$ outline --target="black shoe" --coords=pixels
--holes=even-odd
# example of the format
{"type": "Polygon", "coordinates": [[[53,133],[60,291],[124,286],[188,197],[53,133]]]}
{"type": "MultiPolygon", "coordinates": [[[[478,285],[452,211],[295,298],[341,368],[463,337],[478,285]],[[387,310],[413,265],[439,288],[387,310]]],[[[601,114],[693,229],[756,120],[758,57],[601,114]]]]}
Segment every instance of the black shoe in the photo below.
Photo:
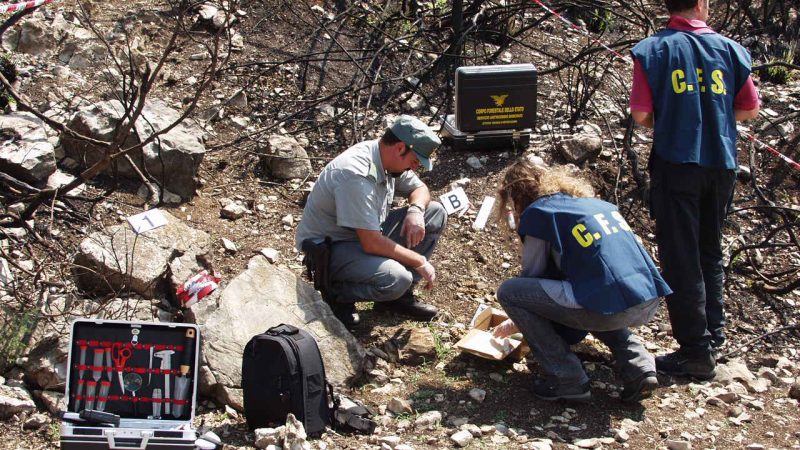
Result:
{"type": "Polygon", "coordinates": [[[711,355],[714,361],[724,360],[723,355],[721,348],[724,342],[724,338],[720,340],[713,340],[712,338],[711,345],[711,355]]]}
{"type": "Polygon", "coordinates": [[[538,398],[549,401],[565,400],[579,402],[585,402],[591,400],[591,393],[589,383],[587,382],[581,384],[561,385],[558,380],[550,379],[540,379],[535,379],[531,392],[538,398]]]}
{"type": "Polygon", "coordinates": [[[702,380],[707,380],[712,379],[715,375],[715,368],[716,364],[710,353],[695,355],[688,355],[679,350],[675,352],[660,356],[655,358],[658,373],[675,376],[687,376],[702,380]]]}
{"type": "Polygon", "coordinates": [[[624,383],[623,390],[620,397],[623,402],[637,402],[652,395],[653,391],[659,386],[658,380],[656,376],[656,372],[649,371],[630,381],[624,383]]]}
{"type": "Polygon", "coordinates": [[[356,310],[354,303],[330,303],[329,305],[335,317],[341,321],[346,328],[352,328],[360,323],[360,317],[356,310]]]}
{"type": "Polygon", "coordinates": [[[435,317],[439,310],[435,306],[421,302],[414,295],[407,295],[393,301],[379,302],[375,302],[373,310],[380,311],[395,312],[422,321],[428,321],[435,317]]]}

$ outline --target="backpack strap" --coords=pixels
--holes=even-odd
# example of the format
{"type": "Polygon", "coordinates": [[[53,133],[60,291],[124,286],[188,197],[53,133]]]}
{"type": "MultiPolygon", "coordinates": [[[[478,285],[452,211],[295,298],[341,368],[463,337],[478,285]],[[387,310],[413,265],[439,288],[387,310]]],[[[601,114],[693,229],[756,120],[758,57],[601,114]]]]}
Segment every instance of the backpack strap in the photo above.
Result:
{"type": "Polygon", "coordinates": [[[341,402],[340,402],[339,398],[335,395],[333,385],[326,380],[325,383],[326,384],[328,400],[329,400],[329,405],[332,403],[330,410],[330,424],[335,425],[336,423],[336,418],[335,414],[339,407],[341,402]]]}
{"type": "Polygon", "coordinates": [[[325,375],[324,366],[318,346],[312,335],[307,332],[299,330],[294,327],[288,326],[297,331],[288,337],[287,341],[293,348],[301,369],[301,380],[305,415],[304,424],[309,435],[319,434],[324,430],[326,425],[330,425],[331,416],[329,407],[327,385],[325,375]]]}
{"type": "Polygon", "coordinates": [[[336,410],[334,413],[335,423],[338,429],[346,431],[348,427],[364,434],[373,434],[377,425],[373,420],[353,413],[349,411],[336,410]]]}

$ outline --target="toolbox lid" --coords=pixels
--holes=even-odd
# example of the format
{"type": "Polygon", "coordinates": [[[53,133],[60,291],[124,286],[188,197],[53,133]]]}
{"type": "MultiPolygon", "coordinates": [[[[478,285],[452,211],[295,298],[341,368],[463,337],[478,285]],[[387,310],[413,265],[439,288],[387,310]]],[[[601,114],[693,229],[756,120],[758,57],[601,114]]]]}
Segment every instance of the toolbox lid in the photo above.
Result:
{"type": "Polygon", "coordinates": [[[523,63],[519,64],[488,65],[480,66],[462,66],[456,69],[456,76],[460,75],[486,74],[488,75],[503,74],[512,74],[536,72],[535,66],[531,63],[523,63]]]}
{"type": "Polygon", "coordinates": [[[533,64],[506,64],[508,65],[466,66],[458,68],[455,75],[455,120],[456,128],[464,132],[477,132],[493,130],[520,130],[534,127],[537,104],[537,74],[533,64]]]}

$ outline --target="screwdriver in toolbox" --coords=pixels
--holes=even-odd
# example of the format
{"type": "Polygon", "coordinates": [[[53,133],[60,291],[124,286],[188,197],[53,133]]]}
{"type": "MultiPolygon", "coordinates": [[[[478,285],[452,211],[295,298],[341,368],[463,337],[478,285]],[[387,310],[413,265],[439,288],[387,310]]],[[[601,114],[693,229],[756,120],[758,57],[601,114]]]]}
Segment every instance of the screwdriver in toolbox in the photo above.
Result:
{"type": "Polygon", "coordinates": [[[159,388],[155,388],[152,392],[152,398],[153,402],[152,407],[152,419],[160,419],[161,417],[162,390],[159,388]]]}
{"type": "Polygon", "coordinates": [[[80,400],[81,402],[80,396],[82,396],[84,391],[84,387],[86,382],[82,379],[79,379],[77,388],[76,393],[76,398],[74,406],[75,412],[79,412],[80,410],[80,400]]]}
{"type": "Polygon", "coordinates": [[[78,383],[76,391],[76,398],[74,406],[75,412],[79,411],[80,398],[83,394],[84,383],[83,378],[85,371],[86,356],[87,344],[79,345],[80,349],[80,362],[78,376],[78,383]]]}
{"type": "Polygon", "coordinates": [[[94,399],[96,392],[96,386],[102,376],[104,351],[103,349],[95,349],[94,354],[92,370],[92,376],[93,382],[89,381],[87,389],[87,396],[86,409],[94,409],[94,399]]]}
{"type": "Polygon", "coordinates": [[[85,409],[90,410],[94,409],[95,396],[97,381],[89,381],[85,384],[88,384],[85,404],[85,409]]]}
{"type": "Polygon", "coordinates": [[[96,409],[99,411],[104,411],[106,404],[108,394],[110,389],[111,383],[112,382],[104,380],[100,382],[100,386],[99,393],[97,397],[97,404],[96,409]]]}
{"type": "Polygon", "coordinates": [[[108,373],[107,373],[109,382],[110,381],[112,381],[113,373],[113,369],[111,351],[111,347],[109,346],[110,347],[105,347],[106,363],[106,364],[108,368],[108,373]]]}

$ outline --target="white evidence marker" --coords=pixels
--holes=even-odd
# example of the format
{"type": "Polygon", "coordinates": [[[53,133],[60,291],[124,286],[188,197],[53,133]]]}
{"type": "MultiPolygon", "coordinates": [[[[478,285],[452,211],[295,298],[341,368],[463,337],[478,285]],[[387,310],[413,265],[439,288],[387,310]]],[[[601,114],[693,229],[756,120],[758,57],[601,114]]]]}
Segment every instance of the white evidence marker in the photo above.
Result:
{"type": "Polygon", "coordinates": [[[469,208],[470,202],[462,187],[457,187],[451,191],[442,195],[439,197],[448,215],[458,212],[464,213],[469,208]]]}
{"type": "Polygon", "coordinates": [[[140,234],[165,225],[167,224],[167,220],[159,209],[153,209],[128,217],[128,222],[136,234],[140,234]]]}
{"type": "Polygon", "coordinates": [[[485,196],[482,205],[474,222],[472,226],[473,230],[482,230],[485,226],[490,215],[495,202],[495,197],[485,196]]]}

